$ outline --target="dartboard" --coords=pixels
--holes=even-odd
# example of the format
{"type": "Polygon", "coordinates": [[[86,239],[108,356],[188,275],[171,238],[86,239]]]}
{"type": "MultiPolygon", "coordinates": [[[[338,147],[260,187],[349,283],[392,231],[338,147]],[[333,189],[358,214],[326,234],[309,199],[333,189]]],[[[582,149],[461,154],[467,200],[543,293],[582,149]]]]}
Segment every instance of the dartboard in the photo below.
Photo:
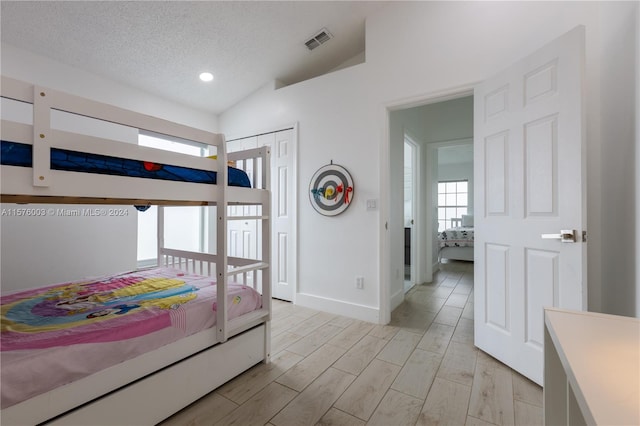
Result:
{"type": "Polygon", "coordinates": [[[334,164],[330,164],[322,167],[314,174],[311,180],[309,191],[310,201],[315,210],[321,214],[328,216],[335,216],[345,211],[352,202],[354,193],[354,186],[353,181],[349,173],[344,167],[334,164]]]}

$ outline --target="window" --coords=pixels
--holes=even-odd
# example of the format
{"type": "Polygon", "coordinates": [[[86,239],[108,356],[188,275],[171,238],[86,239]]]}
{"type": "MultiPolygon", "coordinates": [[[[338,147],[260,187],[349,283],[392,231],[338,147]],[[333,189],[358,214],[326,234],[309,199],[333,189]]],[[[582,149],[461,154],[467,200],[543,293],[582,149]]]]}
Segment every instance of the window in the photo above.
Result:
{"type": "MultiPolygon", "coordinates": [[[[207,207],[183,206],[165,208],[165,246],[175,249],[205,252],[207,248],[207,242],[205,238],[207,230],[207,207]]],[[[146,212],[138,212],[137,262],[140,267],[155,264],[157,257],[157,206],[151,206],[146,212]]],[[[208,155],[206,145],[188,141],[182,141],[170,140],[165,136],[140,133],[138,140],[139,145],[172,151],[195,156],[203,156],[208,155]]]]}
{"type": "Polygon", "coordinates": [[[452,227],[451,219],[460,218],[468,212],[468,180],[462,180],[459,181],[438,182],[438,231],[441,232],[448,228],[452,227]]]}

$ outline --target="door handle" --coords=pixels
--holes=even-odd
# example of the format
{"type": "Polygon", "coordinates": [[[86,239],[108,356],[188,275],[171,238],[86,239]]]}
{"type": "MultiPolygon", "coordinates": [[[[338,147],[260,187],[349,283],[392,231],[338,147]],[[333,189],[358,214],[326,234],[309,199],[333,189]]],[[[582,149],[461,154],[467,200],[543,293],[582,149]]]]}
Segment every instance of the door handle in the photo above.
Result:
{"type": "Polygon", "coordinates": [[[559,234],[542,234],[541,237],[543,239],[559,239],[563,243],[571,243],[576,242],[576,230],[561,230],[559,234]]]}

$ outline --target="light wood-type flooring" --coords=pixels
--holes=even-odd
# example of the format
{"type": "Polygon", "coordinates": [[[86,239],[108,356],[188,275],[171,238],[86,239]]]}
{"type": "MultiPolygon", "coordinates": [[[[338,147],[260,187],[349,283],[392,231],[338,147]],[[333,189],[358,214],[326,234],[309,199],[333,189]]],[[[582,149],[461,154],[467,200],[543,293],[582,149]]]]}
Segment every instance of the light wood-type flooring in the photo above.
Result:
{"type": "Polygon", "coordinates": [[[390,325],[383,326],[317,311],[274,300],[272,327],[272,360],[270,364],[259,364],[165,421],[161,425],[273,425],[277,426],[332,425],[538,425],[542,424],[542,388],[473,346],[473,263],[451,262],[442,265],[432,284],[417,285],[407,293],[405,302],[394,311],[390,325]]]}

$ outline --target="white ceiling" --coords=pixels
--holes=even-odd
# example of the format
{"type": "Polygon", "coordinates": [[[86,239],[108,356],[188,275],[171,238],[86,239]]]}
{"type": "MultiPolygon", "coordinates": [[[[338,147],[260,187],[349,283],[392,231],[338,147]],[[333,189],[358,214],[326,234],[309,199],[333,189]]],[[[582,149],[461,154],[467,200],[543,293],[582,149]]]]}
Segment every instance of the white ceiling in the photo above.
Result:
{"type": "Polygon", "coordinates": [[[365,18],[388,3],[372,1],[150,1],[11,1],[1,0],[1,41],[107,78],[195,108],[219,114],[267,83],[278,80],[287,85],[329,72],[365,50],[365,18]],[[310,52],[303,44],[324,27],[334,36],[331,40],[310,52]],[[198,73],[210,70],[216,77],[212,83],[203,83],[198,80],[198,73]]]}
{"type": "Polygon", "coordinates": [[[473,144],[467,144],[465,145],[460,145],[441,147],[438,148],[438,165],[466,164],[473,163],[473,144]]]}

